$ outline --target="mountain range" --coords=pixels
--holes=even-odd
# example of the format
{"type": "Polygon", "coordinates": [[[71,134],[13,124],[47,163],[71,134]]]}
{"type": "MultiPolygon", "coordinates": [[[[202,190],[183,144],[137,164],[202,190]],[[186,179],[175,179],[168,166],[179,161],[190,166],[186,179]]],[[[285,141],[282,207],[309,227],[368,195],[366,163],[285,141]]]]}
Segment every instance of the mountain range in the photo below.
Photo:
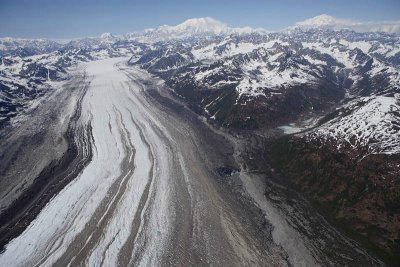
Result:
{"type": "Polygon", "coordinates": [[[400,248],[400,39],[400,22],[364,23],[322,15],[298,23],[282,31],[274,32],[263,29],[235,28],[208,17],[188,20],[176,26],[162,26],[137,33],[130,33],[120,36],[104,33],[100,37],[75,39],[65,43],[42,39],[37,40],[0,38],[0,131],[19,121],[17,117],[29,112],[46,100],[46,95],[68,79],[77,63],[111,57],[129,57],[128,64],[137,66],[161,78],[172,93],[212,125],[240,134],[261,136],[263,148],[252,155],[252,159],[270,166],[284,176],[295,189],[305,195],[321,212],[341,229],[387,262],[399,262],[400,248]]]}

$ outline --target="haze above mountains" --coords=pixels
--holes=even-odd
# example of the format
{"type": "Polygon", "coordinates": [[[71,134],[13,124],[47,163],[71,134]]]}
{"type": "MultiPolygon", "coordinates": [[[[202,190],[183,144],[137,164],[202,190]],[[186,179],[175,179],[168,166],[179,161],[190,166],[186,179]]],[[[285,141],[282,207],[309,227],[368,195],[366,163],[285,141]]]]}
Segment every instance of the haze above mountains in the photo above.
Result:
{"type": "MultiPolygon", "coordinates": [[[[323,14],[298,22],[293,25],[277,31],[273,31],[266,28],[252,28],[247,26],[243,27],[231,27],[225,23],[210,17],[194,18],[189,19],[175,26],[163,25],[156,28],[149,28],[142,31],[129,33],[122,35],[114,35],[108,32],[103,33],[100,38],[110,42],[115,41],[119,39],[145,37],[147,42],[152,36],[156,41],[167,40],[175,38],[184,38],[196,35],[204,35],[209,34],[218,35],[237,34],[260,33],[283,32],[298,29],[304,29],[302,30],[317,28],[321,29],[342,30],[352,30],[358,32],[382,32],[392,34],[400,34],[400,21],[378,21],[362,22],[350,19],[339,18],[325,14],[323,14]]],[[[53,39],[59,43],[66,43],[72,40],[82,39],[80,38],[66,38],[64,39],[53,39]]],[[[0,39],[5,40],[26,39],[24,38],[1,37],[0,39]]],[[[38,39],[50,39],[48,38],[35,38],[38,39]]]]}

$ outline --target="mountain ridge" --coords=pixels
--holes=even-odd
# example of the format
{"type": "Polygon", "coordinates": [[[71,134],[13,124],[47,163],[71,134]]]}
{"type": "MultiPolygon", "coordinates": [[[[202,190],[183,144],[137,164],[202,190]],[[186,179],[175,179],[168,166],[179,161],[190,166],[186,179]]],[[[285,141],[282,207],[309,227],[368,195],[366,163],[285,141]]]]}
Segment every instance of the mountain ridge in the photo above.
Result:
{"type": "Polygon", "coordinates": [[[212,125],[223,128],[238,135],[253,135],[265,142],[261,137],[266,136],[278,142],[265,149],[271,154],[262,152],[251,155],[242,170],[252,172],[253,161],[257,158],[262,167],[269,166],[268,155],[272,157],[272,166],[288,177],[297,189],[319,205],[330,209],[333,219],[344,219],[350,230],[358,234],[385,253],[395,257],[397,250],[397,223],[399,218],[396,205],[399,182],[396,178],[398,168],[400,116],[400,38],[393,34],[374,32],[358,32],[346,29],[333,30],[328,27],[337,22],[329,17],[322,17],[322,24],[329,28],[298,28],[280,32],[259,32],[246,29],[241,32],[211,19],[190,20],[178,26],[166,26],[122,37],[104,33],[100,37],[76,39],[62,45],[48,40],[20,40],[8,39],[0,40],[0,129],[18,122],[19,117],[29,112],[70,77],[71,69],[83,62],[115,57],[130,57],[129,64],[139,67],[163,79],[164,87],[191,109],[212,125]],[[281,142],[273,138],[283,135],[286,140],[281,142]],[[365,168],[369,164],[378,168],[365,168]]]}
{"type": "Polygon", "coordinates": [[[42,41],[46,40],[56,42],[60,44],[65,42],[88,38],[93,39],[105,39],[106,34],[108,38],[119,39],[125,39],[142,38],[143,41],[158,41],[165,41],[177,38],[187,38],[196,35],[220,35],[257,33],[262,34],[290,31],[296,29],[327,29],[339,31],[342,30],[353,30],[359,32],[385,32],[391,34],[400,34],[400,21],[377,21],[363,22],[342,18],[336,17],[326,14],[322,14],[295,23],[291,26],[276,30],[269,30],[262,27],[253,28],[248,26],[240,27],[232,27],[225,23],[210,17],[206,17],[190,18],[176,25],[163,25],[153,28],[148,28],[141,31],[130,32],[118,35],[114,35],[110,32],[106,32],[94,37],[67,38],[63,39],[43,38],[26,38],[0,37],[0,42],[23,41],[33,40],[42,41]]]}

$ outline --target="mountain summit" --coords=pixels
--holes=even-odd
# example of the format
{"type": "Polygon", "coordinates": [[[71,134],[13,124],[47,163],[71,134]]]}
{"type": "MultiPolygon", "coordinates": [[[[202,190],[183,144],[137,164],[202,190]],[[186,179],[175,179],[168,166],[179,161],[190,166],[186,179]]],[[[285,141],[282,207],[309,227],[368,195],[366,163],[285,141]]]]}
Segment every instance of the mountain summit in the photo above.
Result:
{"type": "Polygon", "coordinates": [[[112,34],[108,32],[104,32],[106,33],[101,34],[100,38],[102,42],[108,43],[112,43],[116,41],[117,40],[119,39],[112,34]]]}
{"type": "Polygon", "coordinates": [[[296,24],[288,29],[293,29],[297,28],[306,29],[317,28],[335,30],[349,29],[358,32],[382,32],[400,34],[400,21],[392,21],[370,22],[362,22],[349,19],[340,18],[334,17],[326,14],[322,14],[317,16],[295,23],[296,24]]]}
{"type": "Polygon", "coordinates": [[[175,33],[180,32],[189,32],[193,34],[204,33],[210,33],[219,34],[226,33],[230,29],[225,23],[221,22],[209,17],[203,18],[195,18],[189,19],[180,24],[173,26],[169,26],[165,25],[160,27],[159,30],[163,30],[167,32],[175,33]]]}
{"type": "Polygon", "coordinates": [[[264,29],[259,28],[255,29],[248,27],[244,27],[238,28],[230,27],[226,24],[210,17],[206,17],[202,18],[192,18],[185,21],[175,26],[165,25],[155,28],[146,29],[143,33],[139,33],[129,34],[129,37],[141,37],[147,41],[159,41],[175,39],[182,39],[191,37],[202,36],[228,35],[231,34],[243,34],[255,32],[268,32],[264,29]]]}
{"type": "Polygon", "coordinates": [[[307,19],[303,21],[295,23],[295,27],[302,27],[309,28],[320,27],[327,27],[348,26],[358,24],[353,21],[348,19],[343,19],[334,17],[326,14],[321,14],[323,15],[316,16],[312,18],[307,19]]]}

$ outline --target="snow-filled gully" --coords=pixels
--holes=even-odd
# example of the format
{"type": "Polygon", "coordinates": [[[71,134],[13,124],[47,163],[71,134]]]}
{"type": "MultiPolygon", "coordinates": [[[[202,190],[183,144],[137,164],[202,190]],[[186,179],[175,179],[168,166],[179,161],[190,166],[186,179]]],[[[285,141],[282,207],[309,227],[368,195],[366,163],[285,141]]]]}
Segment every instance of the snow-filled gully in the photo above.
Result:
{"type": "Polygon", "coordinates": [[[0,266],[75,266],[79,265],[96,266],[144,266],[177,265],[185,266],[212,265],[232,266],[237,265],[288,265],[283,251],[272,242],[266,251],[258,238],[248,231],[210,181],[207,169],[202,167],[201,158],[191,139],[191,128],[179,121],[166,121],[162,111],[158,110],[142,96],[143,88],[141,84],[131,80],[136,74],[133,68],[128,76],[123,69],[123,59],[106,59],[85,64],[87,76],[92,79],[82,103],[82,111],[78,124],[91,127],[91,134],[86,141],[76,143],[92,147],[92,159],[72,182],[51,199],[23,233],[9,243],[0,257],[0,266]]]}

